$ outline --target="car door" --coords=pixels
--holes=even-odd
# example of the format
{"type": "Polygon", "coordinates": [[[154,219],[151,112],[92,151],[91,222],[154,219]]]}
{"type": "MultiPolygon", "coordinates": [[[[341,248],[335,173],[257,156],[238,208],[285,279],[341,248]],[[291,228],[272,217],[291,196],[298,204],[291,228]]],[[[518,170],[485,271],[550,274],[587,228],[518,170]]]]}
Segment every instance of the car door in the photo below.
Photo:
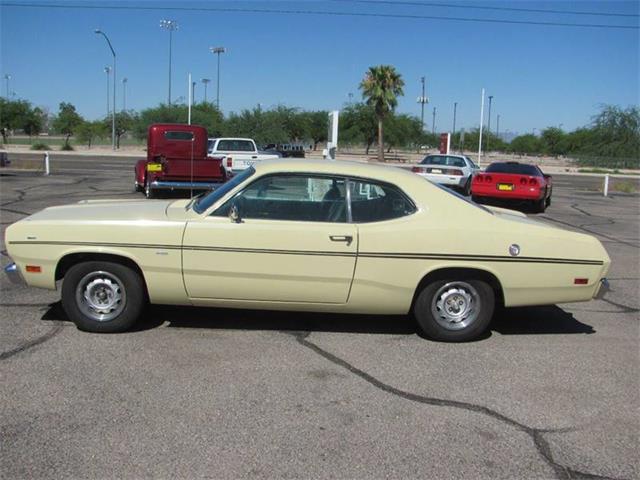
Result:
{"type": "Polygon", "coordinates": [[[187,223],[183,243],[183,276],[188,295],[193,299],[221,299],[282,302],[342,303],[347,301],[355,267],[358,240],[356,226],[347,222],[347,206],[344,179],[309,175],[278,174],[259,178],[208,216],[187,223]],[[232,208],[238,211],[238,221],[230,221],[229,213],[232,208]]]}

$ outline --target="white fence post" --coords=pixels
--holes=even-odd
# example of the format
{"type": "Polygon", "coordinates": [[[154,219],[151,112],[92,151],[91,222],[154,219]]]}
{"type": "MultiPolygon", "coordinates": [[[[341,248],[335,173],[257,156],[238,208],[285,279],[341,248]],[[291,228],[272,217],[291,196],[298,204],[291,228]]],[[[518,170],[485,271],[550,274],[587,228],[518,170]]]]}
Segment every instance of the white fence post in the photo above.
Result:
{"type": "Polygon", "coordinates": [[[44,160],[45,176],[48,176],[50,173],[50,168],[49,153],[47,150],[44,155],[44,160]]]}
{"type": "Polygon", "coordinates": [[[603,192],[605,197],[609,196],[608,195],[609,185],[609,174],[607,173],[604,178],[604,183],[603,192]]]}

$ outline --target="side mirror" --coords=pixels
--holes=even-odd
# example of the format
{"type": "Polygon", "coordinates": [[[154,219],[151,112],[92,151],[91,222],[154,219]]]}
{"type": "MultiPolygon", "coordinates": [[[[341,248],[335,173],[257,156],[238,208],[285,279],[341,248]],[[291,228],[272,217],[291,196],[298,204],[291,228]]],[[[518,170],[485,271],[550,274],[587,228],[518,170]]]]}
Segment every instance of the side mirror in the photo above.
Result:
{"type": "Polygon", "coordinates": [[[236,204],[234,203],[229,210],[229,212],[228,216],[231,222],[236,223],[241,223],[242,221],[239,210],[236,204]]]}

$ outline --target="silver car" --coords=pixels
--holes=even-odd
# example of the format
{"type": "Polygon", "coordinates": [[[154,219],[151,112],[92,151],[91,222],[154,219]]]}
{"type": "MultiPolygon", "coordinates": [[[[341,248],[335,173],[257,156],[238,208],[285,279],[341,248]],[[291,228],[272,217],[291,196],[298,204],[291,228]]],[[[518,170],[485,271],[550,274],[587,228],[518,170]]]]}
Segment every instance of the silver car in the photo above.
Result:
{"type": "Polygon", "coordinates": [[[435,183],[454,188],[466,195],[470,194],[471,183],[473,176],[480,168],[468,157],[464,155],[446,154],[429,154],[420,163],[412,168],[413,172],[426,178],[435,183]]]}

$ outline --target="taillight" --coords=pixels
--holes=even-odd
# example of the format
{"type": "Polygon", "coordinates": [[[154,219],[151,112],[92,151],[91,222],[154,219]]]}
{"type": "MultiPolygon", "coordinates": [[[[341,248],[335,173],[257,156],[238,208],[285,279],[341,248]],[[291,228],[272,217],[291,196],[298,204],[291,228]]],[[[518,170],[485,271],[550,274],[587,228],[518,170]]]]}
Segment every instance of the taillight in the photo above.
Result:
{"type": "Polygon", "coordinates": [[[525,177],[521,177],[520,180],[520,184],[522,185],[526,185],[527,183],[527,179],[525,177]]]}
{"type": "Polygon", "coordinates": [[[424,169],[421,167],[414,166],[413,168],[412,166],[412,172],[416,173],[420,173],[424,172],[424,169]]]}
{"type": "Polygon", "coordinates": [[[232,157],[227,157],[227,159],[226,164],[228,168],[232,168],[233,164],[233,160],[232,157]]]}
{"type": "Polygon", "coordinates": [[[537,180],[535,178],[531,178],[529,181],[529,185],[535,186],[536,184],[537,186],[537,180]]]}
{"type": "Polygon", "coordinates": [[[462,170],[455,169],[450,171],[450,175],[458,176],[462,176],[463,174],[462,170]]]}
{"type": "Polygon", "coordinates": [[[492,182],[492,177],[489,175],[488,175],[484,177],[485,181],[490,182],[492,182]]]}

